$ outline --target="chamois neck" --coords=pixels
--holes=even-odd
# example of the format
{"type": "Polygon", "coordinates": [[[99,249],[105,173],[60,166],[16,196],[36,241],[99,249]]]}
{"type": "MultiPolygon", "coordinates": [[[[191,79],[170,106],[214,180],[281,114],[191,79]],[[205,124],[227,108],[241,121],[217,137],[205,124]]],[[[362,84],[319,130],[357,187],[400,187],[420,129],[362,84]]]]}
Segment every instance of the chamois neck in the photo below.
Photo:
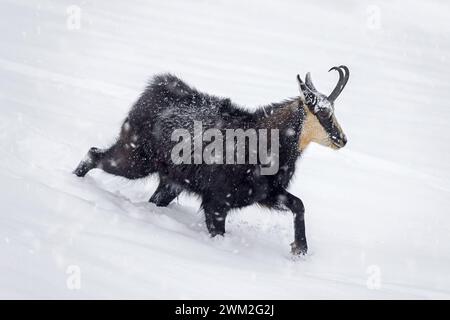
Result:
{"type": "Polygon", "coordinates": [[[292,131],[290,135],[295,135],[295,133],[299,133],[304,114],[303,104],[300,99],[296,98],[296,99],[287,100],[287,101],[262,107],[257,111],[257,115],[258,121],[261,127],[269,129],[275,129],[292,131]]]}

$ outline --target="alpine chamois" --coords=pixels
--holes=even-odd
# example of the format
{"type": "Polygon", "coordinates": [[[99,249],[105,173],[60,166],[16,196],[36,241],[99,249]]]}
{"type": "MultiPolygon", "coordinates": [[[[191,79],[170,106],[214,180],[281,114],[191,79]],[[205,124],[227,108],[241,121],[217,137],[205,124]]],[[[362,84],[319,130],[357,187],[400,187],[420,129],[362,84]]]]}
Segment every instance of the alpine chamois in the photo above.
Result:
{"type": "MultiPolygon", "coordinates": [[[[159,206],[166,206],[184,190],[200,196],[208,230],[211,236],[225,234],[225,220],[228,212],[232,209],[241,208],[255,203],[270,208],[289,210],[293,213],[295,237],[291,247],[292,254],[307,254],[304,215],[304,207],[301,200],[287,191],[288,186],[295,170],[296,161],[311,141],[336,149],[344,147],[347,141],[346,137],[336,119],[334,112],[334,102],[344,88],[349,78],[349,69],[345,66],[331,68],[339,73],[338,83],[329,96],[319,93],[313,84],[308,72],[304,83],[297,74],[301,94],[295,98],[261,107],[253,112],[245,110],[227,99],[199,92],[171,74],[161,74],[154,77],[132,108],[122,125],[120,135],[115,144],[106,149],[91,148],[86,157],[73,172],[81,178],[92,168],[100,168],[109,173],[131,179],[141,178],[157,172],[159,179],[159,185],[149,201],[159,206]],[[247,156],[244,164],[226,164],[222,161],[210,163],[200,162],[174,163],[170,155],[178,142],[173,140],[173,132],[179,128],[193,134],[195,121],[201,122],[204,130],[213,128],[223,133],[230,129],[256,130],[265,129],[278,134],[277,169],[273,174],[261,174],[262,163],[250,163],[247,156]]],[[[249,139],[244,138],[246,147],[249,139]]]]}

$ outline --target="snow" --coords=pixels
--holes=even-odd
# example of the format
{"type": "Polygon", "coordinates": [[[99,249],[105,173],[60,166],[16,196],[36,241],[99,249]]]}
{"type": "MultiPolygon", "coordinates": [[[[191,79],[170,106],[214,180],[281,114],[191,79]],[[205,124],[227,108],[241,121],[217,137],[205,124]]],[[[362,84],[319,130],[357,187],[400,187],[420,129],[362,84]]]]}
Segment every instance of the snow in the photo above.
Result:
{"type": "Polygon", "coordinates": [[[378,1],[314,2],[236,1],[46,1],[5,0],[0,3],[2,39],[0,50],[0,298],[273,298],[277,299],[332,298],[450,298],[450,168],[449,101],[450,4],[443,1],[382,2],[378,1]],[[289,252],[293,234],[292,214],[251,207],[230,214],[225,238],[209,239],[196,198],[184,195],[167,208],[158,208],[147,202],[157,184],[155,177],[132,182],[94,170],[81,180],[70,173],[92,146],[104,147],[114,141],[124,117],[152,75],[159,72],[172,72],[204,92],[225,96],[249,108],[298,95],[295,76],[310,71],[320,92],[331,92],[338,75],[326,72],[333,65],[347,64],[351,72],[350,81],[335,104],[335,113],[350,142],[339,152],[312,145],[301,160],[290,191],[303,199],[306,209],[306,227],[310,251],[306,257],[293,259],[289,252]],[[81,14],[77,25],[77,7],[81,14]]]}

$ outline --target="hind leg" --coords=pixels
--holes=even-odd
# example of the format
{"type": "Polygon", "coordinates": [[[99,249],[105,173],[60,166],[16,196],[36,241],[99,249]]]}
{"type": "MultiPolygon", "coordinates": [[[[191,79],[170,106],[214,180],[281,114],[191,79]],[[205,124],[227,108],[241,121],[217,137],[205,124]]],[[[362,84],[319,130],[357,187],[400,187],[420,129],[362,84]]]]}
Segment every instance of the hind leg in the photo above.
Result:
{"type": "Polygon", "coordinates": [[[96,148],[91,148],[86,157],[78,166],[74,171],[77,176],[82,177],[86,175],[92,168],[99,168],[108,173],[124,177],[130,179],[136,179],[144,177],[156,171],[157,161],[151,158],[154,153],[148,140],[144,138],[138,139],[143,128],[131,124],[130,120],[126,118],[122,126],[120,136],[116,143],[108,149],[103,150],[96,148]]]}
{"type": "Polygon", "coordinates": [[[152,161],[147,157],[142,148],[136,147],[134,148],[129,145],[118,142],[107,150],[103,150],[96,148],[91,148],[86,157],[78,166],[74,171],[77,176],[82,177],[88,173],[91,169],[99,168],[108,173],[130,179],[138,179],[146,176],[153,172],[151,165],[152,161]]]}
{"type": "Polygon", "coordinates": [[[80,162],[76,169],[72,172],[79,177],[83,177],[92,169],[97,167],[99,162],[102,160],[105,155],[105,151],[95,147],[92,147],[88,152],[84,159],[80,162]]]}
{"type": "Polygon", "coordinates": [[[172,201],[182,192],[182,188],[176,185],[166,181],[162,178],[158,186],[158,187],[151,197],[149,201],[150,202],[154,203],[158,206],[162,207],[166,207],[172,201]]]}

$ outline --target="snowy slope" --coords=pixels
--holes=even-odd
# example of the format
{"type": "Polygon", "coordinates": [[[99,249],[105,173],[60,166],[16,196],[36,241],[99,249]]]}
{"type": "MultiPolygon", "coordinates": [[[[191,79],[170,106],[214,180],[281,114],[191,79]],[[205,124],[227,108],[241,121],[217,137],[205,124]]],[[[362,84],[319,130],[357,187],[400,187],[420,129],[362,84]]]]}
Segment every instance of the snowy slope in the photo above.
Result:
{"type": "Polygon", "coordinates": [[[49,1],[3,0],[0,4],[0,200],[0,298],[372,298],[450,298],[450,136],[448,132],[450,116],[450,55],[450,4],[445,1],[313,1],[210,1],[49,1]],[[83,180],[70,174],[90,146],[107,146],[117,136],[120,123],[150,76],[161,71],[173,72],[201,90],[227,97],[250,108],[297,95],[296,74],[311,71],[318,89],[330,93],[337,76],[326,72],[330,66],[346,63],[351,69],[350,82],[336,104],[336,114],[350,141],[340,152],[314,146],[306,151],[290,191],[304,199],[310,254],[302,259],[292,259],[288,248],[293,236],[292,215],[250,207],[229,215],[226,238],[209,239],[196,199],[184,196],[167,208],[158,208],[147,202],[156,186],[156,178],[132,182],[94,170],[83,180]],[[66,9],[75,3],[81,10],[80,29],[74,29],[66,9]],[[68,286],[74,269],[81,272],[79,289],[68,286]]]}

